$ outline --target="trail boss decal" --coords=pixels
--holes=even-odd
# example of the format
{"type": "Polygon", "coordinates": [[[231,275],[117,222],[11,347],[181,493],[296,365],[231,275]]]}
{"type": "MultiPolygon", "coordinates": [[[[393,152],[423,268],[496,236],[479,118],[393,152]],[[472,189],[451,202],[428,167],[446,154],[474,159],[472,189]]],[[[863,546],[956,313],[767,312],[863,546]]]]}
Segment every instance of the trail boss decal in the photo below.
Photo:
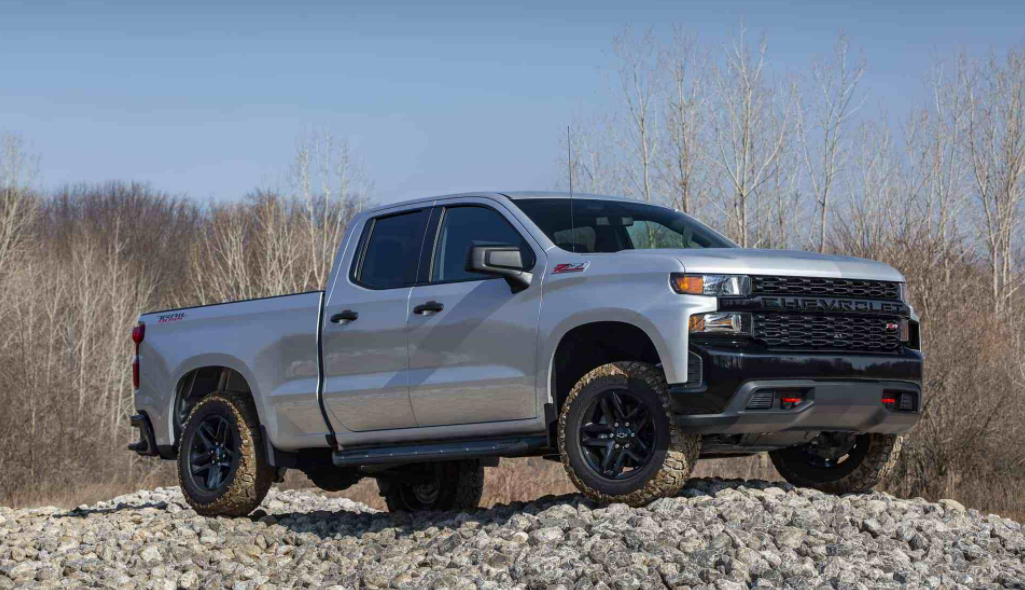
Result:
{"type": "Polygon", "coordinates": [[[584,272],[589,265],[589,262],[581,262],[579,263],[567,263],[557,264],[553,269],[551,274],[577,273],[584,272]]]}
{"type": "Polygon", "coordinates": [[[176,313],[163,314],[158,316],[158,323],[165,323],[174,322],[182,320],[185,316],[185,312],[178,312],[176,313]]]}

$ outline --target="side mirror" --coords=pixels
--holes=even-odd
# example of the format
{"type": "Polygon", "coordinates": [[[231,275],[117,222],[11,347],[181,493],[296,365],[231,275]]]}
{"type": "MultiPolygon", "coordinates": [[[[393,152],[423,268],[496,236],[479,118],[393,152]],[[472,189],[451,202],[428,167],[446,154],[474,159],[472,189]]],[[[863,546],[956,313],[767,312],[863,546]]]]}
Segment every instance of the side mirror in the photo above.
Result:
{"type": "Polygon", "coordinates": [[[505,278],[514,293],[521,291],[530,285],[533,275],[525,270],[521,252],[519,248],[506,246],[478,246],[470,249],[466,271],[505,278]]]}

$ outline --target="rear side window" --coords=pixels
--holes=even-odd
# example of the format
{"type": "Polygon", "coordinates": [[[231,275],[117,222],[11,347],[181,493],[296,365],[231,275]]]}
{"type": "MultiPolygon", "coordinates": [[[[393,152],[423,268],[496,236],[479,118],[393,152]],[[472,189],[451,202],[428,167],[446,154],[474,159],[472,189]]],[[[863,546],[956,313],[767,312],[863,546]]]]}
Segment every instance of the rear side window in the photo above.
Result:
{"type": "Polygon", "coordinates": [[[508,246],[520,248],[525,266],[529,268],[533,266],[534,260],[533,252],[519,233],[497,212],[489,208],[476,206],[448,207],[442,219],[433,265],[431,281],[435,283],[486,279],[494,277],[467,271],[465,267],[468,260],[470,249],[477,246],[508,246]]]}
{"type": "Polygon", "coordinates": [[[424,228],[429,210],[421,210],[372,220],[365,231],[369,233],[369,237],[364,239],[364,250],[355,275],[356,282],[373,289],[390,289],[412,285],[415,281],[424,228]]]}

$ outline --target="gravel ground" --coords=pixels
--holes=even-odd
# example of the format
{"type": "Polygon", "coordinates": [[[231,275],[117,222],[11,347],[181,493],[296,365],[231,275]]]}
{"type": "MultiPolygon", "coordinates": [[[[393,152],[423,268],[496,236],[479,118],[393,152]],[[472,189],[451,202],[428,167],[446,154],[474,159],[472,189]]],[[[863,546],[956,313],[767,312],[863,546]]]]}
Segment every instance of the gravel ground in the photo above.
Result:
{"type": "Polygon", "coordinates": [[[326,498],[310,491],[273,491],[252,518],[203,518],[188,509],[176,487],[144,491],[68,512],[52,508],[17,510],[0,508],[0,588],[106,587],[121,590],[143,589],[378,588],[711,588],[726,590],[749,588],[1025,588],[1025,538],[1019,523],[994,516],[983,516],[952,501],[900,500],[884,494],[838,497],[780,484],[696,479],[676,498],[658,500],[644,509],[618,504],[600,507],[577,496],[552,497],[467,513],[387,514],[346,499],[326,498]]]}

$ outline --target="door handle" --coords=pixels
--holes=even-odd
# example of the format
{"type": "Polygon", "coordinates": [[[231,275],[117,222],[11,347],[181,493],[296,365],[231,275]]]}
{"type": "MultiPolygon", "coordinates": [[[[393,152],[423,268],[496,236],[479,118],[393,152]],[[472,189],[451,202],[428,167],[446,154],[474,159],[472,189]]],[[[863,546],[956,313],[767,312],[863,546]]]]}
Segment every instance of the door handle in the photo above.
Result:
{"type": "Polygon", "coordinates": [[[341,312],[332,316],[329,320],[333,323],[349,322],[354,321],[358,319],[358,313],[354,311],[350,310],[345,310],[341,312]]]}
{"type": "Polygon", "coordinates": [[[429,313],[434,313],[442,311],[445,307],[442,303],[435,301],[427,301],[429,302],[413,307],[413,313],[419,315],[425,315],[429,313]]]}

